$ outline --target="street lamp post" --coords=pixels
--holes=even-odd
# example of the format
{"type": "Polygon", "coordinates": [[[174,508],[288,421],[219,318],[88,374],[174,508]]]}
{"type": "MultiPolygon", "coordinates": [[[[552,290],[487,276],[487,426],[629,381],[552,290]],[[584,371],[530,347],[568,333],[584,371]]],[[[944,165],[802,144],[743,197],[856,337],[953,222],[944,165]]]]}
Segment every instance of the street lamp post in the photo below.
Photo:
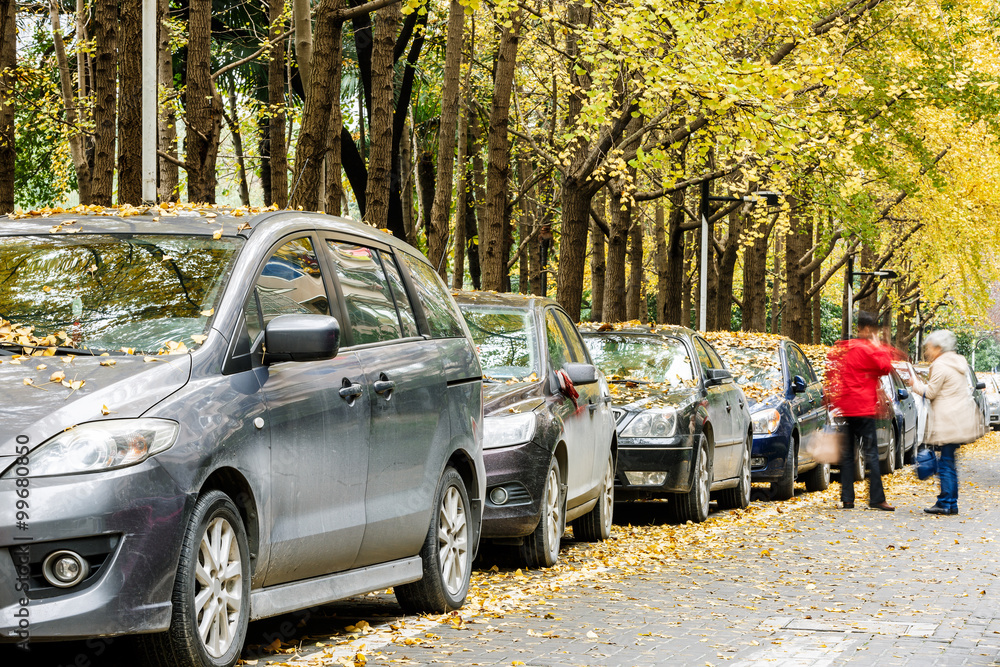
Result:
{"type": "Polygon", "coordinates": [[[779,205],[780,193],[769,191],[757,191],[741,197],[711,196],[709,191],[710,181],[706,180],[701,183],[701,200],[700,205],[701,231],[700,274],[699,287],[699,319],[698,330],[704,333],[707,329],[707,294],[708,280],[709,250],[711,239],[711,202],[740,202],[747,203],[753,206],[763,197],[768,207],[775,207],[779,205]]]}
{"type": "Polygon", "coordinates": [[[846,320],[846,329],[844,333],[843,339],[848,341],[851,337],[853,332],[853,320],[854,302],[853,281],[855,276],[870,276],[879,279],[883,279],[893,280],[899,276],[896,272],[889,270],[879,270],[868,272],[853,271],[853,256],[849,256],[847,262],[846,277],[847,293],[848,297],[847,302],[847,306],[848,310],[846,320]]]}

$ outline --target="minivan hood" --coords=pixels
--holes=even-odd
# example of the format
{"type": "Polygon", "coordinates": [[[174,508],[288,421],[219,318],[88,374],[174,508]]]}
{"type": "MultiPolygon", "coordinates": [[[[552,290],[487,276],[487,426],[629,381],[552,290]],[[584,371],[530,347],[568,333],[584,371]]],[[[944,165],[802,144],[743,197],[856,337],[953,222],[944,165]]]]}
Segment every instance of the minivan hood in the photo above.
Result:
{"type": "Polygon", "coordinates": [[[78,424],[100,420],[123,419],[139,417],[157,403],[182,387],[189,379],[192,363],[190,353],[152,357],[126,356],[107,357],[79,356],[23,357],[17,360],[0,355],[0,470],[5,467],[4,458],[16,456],[16,446],[26,444],[32,449],[59,432],[78,424]],[[56,371],[65,374],[65,381],[85,381],[77,390],[49,381],[56,371]]]}

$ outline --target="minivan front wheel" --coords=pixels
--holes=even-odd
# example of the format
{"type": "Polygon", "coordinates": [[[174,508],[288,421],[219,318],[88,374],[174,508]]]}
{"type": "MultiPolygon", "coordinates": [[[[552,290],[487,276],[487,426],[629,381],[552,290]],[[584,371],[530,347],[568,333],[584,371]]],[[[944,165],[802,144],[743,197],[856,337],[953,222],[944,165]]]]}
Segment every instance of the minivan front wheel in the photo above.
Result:
{"type": "Polygon", "coordinates": [[[444,613],[461,608],[468,592],[471,574],[472,559],[470,551],[469,500],[464,480],[454,468],[447,467],[440,481],[428,533],[420,553],[423,566],[423,576],[419,581],[396,586],[394,590],[398,602],[407,613],[444,613]]]}
{"type": "Polygon", "coordinates": [[[148,664],[190,667],[230,667],[236,663],[242,650],[247,631],[250,597],[249,546],[243,521],[231,499],[221,491],[210,491],[198,499],[184,535],[172,599],[173,607],[171,623],[168,632],[141,637],[148,664]]]}

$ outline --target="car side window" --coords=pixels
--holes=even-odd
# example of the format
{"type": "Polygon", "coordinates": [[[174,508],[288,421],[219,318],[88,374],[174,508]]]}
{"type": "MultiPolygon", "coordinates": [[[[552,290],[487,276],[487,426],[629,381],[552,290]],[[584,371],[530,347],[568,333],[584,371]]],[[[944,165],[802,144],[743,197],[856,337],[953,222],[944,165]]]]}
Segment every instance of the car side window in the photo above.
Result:
{"type": "Polygon", "coordinates": [[[569,346],[564,335],[552,310],[547,310],[545,315],[546,342],[550,363],[552,368],[557,370],[562,369],[565,364],[570,361],[569,354],[569,346]]]}
{"type": "Polygon", "coordinates": [[[705,343],[699,338],[695,338],[695,351],[703,371],[707,372],[712,367],[712,360],[709,354],[705,343]]]}
{"type": "Polygon", "coordinates": [[[461,317],[447,288],[434,270],[424,262],[406,253],[399,253],[416,288],[417,295],[426,316],[431,336],[436,338],[465,337],[465,330],[461,324],[461,317]]]}
{"type": "Polygon", "coordinates": [[[703,341],[710,359],[713,368],[720,369],[726,369],[725,363],[712,346],[708,343],[703,341]]]}
{"type": "Polygon", "coordinates": [[[796,348],[789,345],[786,349],[786,353],[791,377],[800,376],[808,383],[815,381],[815,376],[811,371],[810,365],[801,352],[796,348]]]}
{"type": "Polygon", "coordinates": [[[413,308],[399,269],[391,253],[380,250],[379,254],[396,306],[403,332],[403,337],[413,337],[420,336],[413,308]]]}
{"type": "Polygon", "coordinates": [[[318,259],[311,241],[307,236],[284,243],[266,262],[245,306],[248,329],[254,337],[254,319],[256,319],[259,333],[276,316],[288,314],[311,314],[330,315],[330,305],[318,259]],[[251,314],[258,304],[259,310],[256,318],[251,314]],[[256,305],[252,300],[256,294],[256,305]]]}
{"type": "Polygon", "coordinates": [[[567,345],[567,360],[574,363],[589,363],[585,346],[577,329],[572,323],[568,316],[560,311],[552,311],[562,328],[567,345]]]}
{"type": "Polygon", "coordinates": [[[346,308],[355,345],[360,345],[398,339],[402,337],[401,328],[392,293],[378,252],[370,248],[350,243],[327,240],[346,308]]]}

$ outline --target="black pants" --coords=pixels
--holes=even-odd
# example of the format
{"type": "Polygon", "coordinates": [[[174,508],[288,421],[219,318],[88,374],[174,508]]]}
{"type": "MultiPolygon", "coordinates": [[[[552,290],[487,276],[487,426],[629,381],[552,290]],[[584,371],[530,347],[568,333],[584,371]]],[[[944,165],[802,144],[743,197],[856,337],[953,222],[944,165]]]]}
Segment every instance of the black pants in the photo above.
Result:
{"type": "Polygon", "coordinates": [[[840,468],[841,484],[841,500],[845,503],[853,503],[855,499],[854,485],[855,470],[854,459],[856,442],[860,443],[865,461],[869,483],[869,504],[878,504],[886,501],[882,483],[876,438],[876,425],[874,417],[846,417],[842,432],[844,436],[844,446],[840,468]]]}

